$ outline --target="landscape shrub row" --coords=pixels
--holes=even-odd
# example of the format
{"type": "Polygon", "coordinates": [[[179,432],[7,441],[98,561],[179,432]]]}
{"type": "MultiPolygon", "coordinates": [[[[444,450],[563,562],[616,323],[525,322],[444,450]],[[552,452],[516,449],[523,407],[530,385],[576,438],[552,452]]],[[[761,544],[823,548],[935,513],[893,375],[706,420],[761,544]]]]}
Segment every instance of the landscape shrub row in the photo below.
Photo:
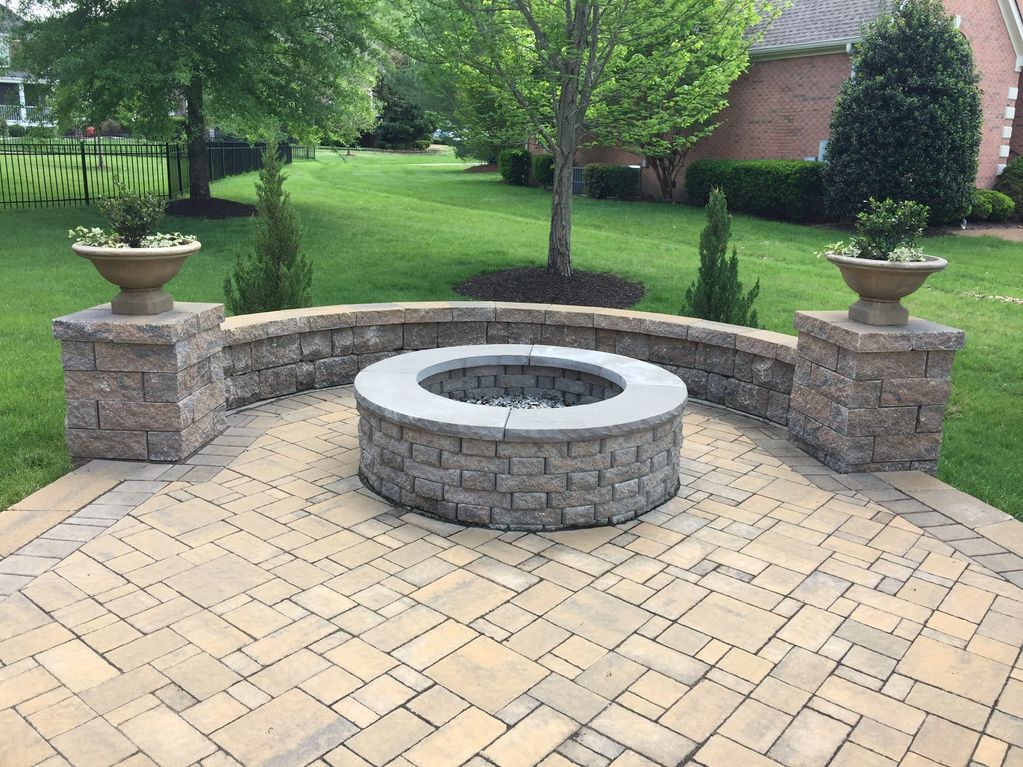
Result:
{"type": "Polygon", "coordinates": [[[592,163],[585,166],[583,170],[583,175],[586,194],[592,198],[599,199],[605,199],[612,198],[620,200],[633,200],[639,193],[640,169],[634,166],[592,163]]]}
{"type": "Polygon", "coordinates": [[[685,188],[690,203],[700,206],[707,205],[712,189],[718,188],[725,192],[731,210],[769,218],[802,222],[826,220],[824,208],[823,164],[815,162],[782,160],[704,160],[694,161],[686,171],[685,188]]]}
{"type": "Polygon", "coordinates": [[[529,184],[531,165],[532,161],[530,153],[523,149],[506,149],[500,152],[498,160],[498,169],[503,180],[512,185],[525,186],[529,184]]]}
{"type": "Polygon", "coordinates": [[[982,189],[976,189],[973,194],[971,211],[967,218],[972,221],[982,221],[1003,222],[1009,220],[1016,211],[1017,206],[1015,201],[1007,195],[999,191],[982,189]]]}

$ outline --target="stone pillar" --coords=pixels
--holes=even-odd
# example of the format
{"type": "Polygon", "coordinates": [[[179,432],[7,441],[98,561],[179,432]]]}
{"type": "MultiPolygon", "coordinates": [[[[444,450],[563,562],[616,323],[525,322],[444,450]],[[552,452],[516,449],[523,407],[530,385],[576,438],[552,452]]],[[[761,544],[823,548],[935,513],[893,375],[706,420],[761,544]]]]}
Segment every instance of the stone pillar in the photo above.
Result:
{"type": "Polygon", "coordinates": [[[54,337],[61,341],[67,408],[66,433],[70,453],[76,463],[95,458],[178,462],[206,444],[225,429],[225,392],[222,356],[223,338],[220,326],[224,318],[222,304],[176,303],[172,310],[153,316],[114,315],[107,304],[56,319],[53,323],[54,337]]]}
{"type": "Polygon", "coordinates": [[[850,320],[845,311],[835,312],[797,312],[794,325],[799,331],[796,366],[788,422],[790,440],[837,472],[919,470],[934,473],[939,458],[945,405],[950,395],[950,375],[956,351],[964,346],[964,331],[912,317],[905,326],[870,326],[850,320]]]}

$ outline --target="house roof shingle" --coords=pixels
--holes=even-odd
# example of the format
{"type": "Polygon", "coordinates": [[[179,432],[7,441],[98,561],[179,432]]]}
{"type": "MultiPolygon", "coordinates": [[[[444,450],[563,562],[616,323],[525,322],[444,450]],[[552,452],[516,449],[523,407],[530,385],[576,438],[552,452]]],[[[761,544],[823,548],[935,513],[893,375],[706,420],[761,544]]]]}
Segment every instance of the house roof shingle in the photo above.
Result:
{"type": "Polygon", "coordinates": [[[791,0],[791,4],[767,27],[762,38],[752,49],[759,50],[780,47],[799,46],[858,37],[860,28],[864,23],[874,20],[882,11],[884,0],[791,0]]]}

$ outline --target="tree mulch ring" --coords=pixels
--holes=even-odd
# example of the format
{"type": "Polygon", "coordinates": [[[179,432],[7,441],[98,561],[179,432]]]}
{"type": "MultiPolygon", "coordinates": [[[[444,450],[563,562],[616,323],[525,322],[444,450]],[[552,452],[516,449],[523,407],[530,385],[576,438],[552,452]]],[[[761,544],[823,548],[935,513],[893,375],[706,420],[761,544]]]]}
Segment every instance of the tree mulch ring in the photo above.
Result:
{"type": "Polygon", "coordinates": [[[493,173],[498,172],[498,168],[497,164],[492,163],[490,164],[482,164],[470,166],[464,169],[464,173],[493,173]]]}
{"type": "Polygon", "coordinates": [[[195,201],[189,198],[171,201],[167,207],[167,214],[174,216],[211,219],[224,219],[240,217],[250,217],[256,213],[256,205],[220,198],[211,198],[207,200],[195,201]]]}
{"type": "Polygon", "coordinates": [[[570,277],[563,277],[540,267],[522,267],[500,271],[479,274],[455,286],[455,291],[461,295],[480,300],[605,307],[610,308],[629,308],[641,300],[645,293],[645,287],[640,283],[630,281],[611,273],[577,271],[570,277]]]}

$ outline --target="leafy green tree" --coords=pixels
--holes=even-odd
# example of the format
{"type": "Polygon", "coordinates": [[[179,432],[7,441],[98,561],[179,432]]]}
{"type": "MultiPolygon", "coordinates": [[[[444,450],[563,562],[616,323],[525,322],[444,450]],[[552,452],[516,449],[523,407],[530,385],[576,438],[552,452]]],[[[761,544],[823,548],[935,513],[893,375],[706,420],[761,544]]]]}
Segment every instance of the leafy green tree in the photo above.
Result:
{"type": "Polygon", "coordinates": [[[977,169],[982,120],[979,80],[970,44],[939,0],[906,0],[866,27],[853,61],[854,75],[843,86],[832,116],[825,181],[828,207],[837,215],[851,218],[871,199],[912,200],[929,206],[933,223],[959,220],[969,212],[977,169]]]}
{"type": "Polygon", "coordinates": [[[738,276],[738,263],[737,250],[733,248],[731,258],[727,254],[731,231],[731,217],[727,209],[726,197],[722,191],[716,189],[711,192],[706,211],[707,225],[701,233],[699,249],[700,263],[697,279],[687,289],[682,310],[683,314],[709,320],[751,327],[758,327],[758,317],[753,305],[759,293],[760,286],[759,279],[749,291],[745,292],[738,276]]]}
{"type": "Polygon", "coordinates": [[[591,104],[619,45],[625,47],[649,34],[663,37],[683,25],[689,15],[718,4],[718,0],[621,0],[605,3],[592,0],[390,0],[400,10],[405,49],[414,57],[426,62],[453,62],[474,72],[494,90],[507,94],[528,119],[535,139],[555,157],[547,270],[563,276],[571,276],[571,223],[573,163],[591,104]]]}
{"type": "Polygon", "coordinates": [[[300,229],[295,213],[290,203],[290,194],[282,189],[286,177],[277,142],[271,139],[263,152],[263,164],[256,187],[258,201],[252,252],[236,260],[232,274],[224,282],[225,302],[232,313],[239,314],[306,307],[311,303],[312,267],[300,252],[300,229]]]}
{"type": "Polygon", "coordinates": [[[18,29],[20,65],[42,79],[56,83],[52,104],[64,126],[116,117],[152,137],[172,135],[172,113],[184,107],[186,137],[188,142],[190,195],[195,201],[209,198],[209,171],[205,140],[211,124],[251,139],[272,125],[302,140],[316,140],[342,114],[352,99],[367,100],[376,68],[369,34],[375,0],[146,0],[134,3],[120,0],[26,0],[30,20],[18,29]]]}
{"type": "Polygon", "coordinates": [[[692,146],[715,130],[714,115],[727,105],[727,95],[733,82],[748,67],[750,45],[760,38],[749,30],[773,16],[772,6],[757,0],[716,0],[687,13],[676,28],[660,28],[656,25],[647,33],[635,35],[628,45],[620,45],[608,68],[607,75],[598,90],[588,126],[597,143],[619,147],[644,157],[657,178],[663,200],[672,200],[674,183],[692,146]]]}
{"type": "Polygon", "coordinates": [[[374,90],[374,95],[380,103],[380,114],[375,130],[379,145],[385,148],[402,149],[413,148],[418,140],[429,138],[435,128],[434,124],[427,112],[414,100],[406,96],[394,86],[389,75],[384,73],[374,90]]]}

